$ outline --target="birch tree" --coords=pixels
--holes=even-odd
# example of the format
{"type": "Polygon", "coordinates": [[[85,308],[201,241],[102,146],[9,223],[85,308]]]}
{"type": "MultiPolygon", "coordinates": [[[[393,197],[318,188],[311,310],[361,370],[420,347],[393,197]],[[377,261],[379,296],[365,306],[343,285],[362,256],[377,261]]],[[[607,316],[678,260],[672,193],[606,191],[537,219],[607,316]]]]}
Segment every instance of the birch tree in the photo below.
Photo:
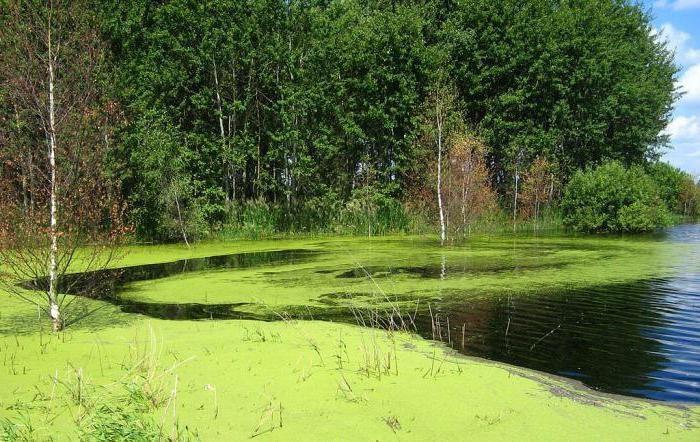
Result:
{"type": "MultiPolygon", "coordinates": [[[[16,125],[2,125],[3,138],[22,142],[3,144],[0,154],[4,161],[0,199],[2,222],[0,226],[0,263],[6,271],[1,276],[6,289],[41,308],[49,316],[54,331],[61,331],[70,321],[63,310],[73,304],[75,297],[66,302],[65,292],[71,289],[63,283],[62,277],[70,271],[85,271],[85,279],[111,261],[116,240],[124,230],[120,222],[122,209],[115,187],[103,173],[102,165],[109,146],[110,122],[118,106],[102,99],[98,85],[99,69],[103,59],[103,48],[86,4],[81,1],[61,2],[57,0],[46,2],[16,0],[8,2],[1,19],[0,43],[5,57],[0,63],[0,79],[16,114],[16,125]],[[27,210],[26,194],[31,195],[32,207],[27,210]],[[24,144],[22,149],[12,150],[18,144],[24,144]],[[44,297],[34,296],[41,291],[44,297]]],[[[85,291],[90,284],[79,278],[71,278],[70,285],[80,285],[85,291]]]]}
{"type": "Polygon", "coordinates": [[[440,235],[441,245],[447,239],[448,221],[444,205],[443,184],[443,158],[446,154],[445,149],[450,136],[453,131],[457,119],[457,115],[454,108],[455,96],[451,88],[439,81],[437,86],[429,95],[426,100],[423,119],[423,138],[425,144],[432,145],[437,157],[436,164],[436,195],[440,226],[440,235]]]}
{"type": "Polygon", "coordinates": [[[445,115],[445,103],[439,98],[435,100],[435,121],[437,129],[436,141],[438,154],[437,165],[437,197],[440,221],[440,235],[441,243],[444,243],[446,236],[446,227],[445,216],[442,198],[442,157],[444,133],[445,115]]]}

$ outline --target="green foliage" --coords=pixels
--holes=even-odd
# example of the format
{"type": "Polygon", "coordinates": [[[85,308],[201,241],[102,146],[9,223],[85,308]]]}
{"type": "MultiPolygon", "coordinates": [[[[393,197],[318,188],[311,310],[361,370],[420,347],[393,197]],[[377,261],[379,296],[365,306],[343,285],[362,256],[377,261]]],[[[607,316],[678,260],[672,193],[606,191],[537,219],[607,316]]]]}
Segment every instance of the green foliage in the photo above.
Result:
{"type": "Polygon", "coordinates": [[[304,205],[291,212],[285,204],[272,204],[260,199],[230,205],[228,218],[216,234],[220,237],[256,239],[270,237],[280,233],[299,234],[315,233],[369,235],[406,232],[411,230],[410,221],[413,215],[408,215],[401,202],[371,187],[362,187],[355,190],[347,203],[341,204],[332,194],[325,197],[319,196],[306,201],[304,205]]]}
{"type": "Polygon", "coordinates": [[[655,183],[661,198],[666,204],[670,211],[684,215],[693,215],[692,210],[688,211],[687,201],[688,195],[683,194],[689,181],[692,188],[693,179],[689,174],[667,163],[661,162],[651,163],[647,168],[648,173],[655,183]]]}
{"type": "Polygon", "coordinates": [[[336,222],[337,226],[336,231],[347,231],[357,234],[363,234],[367,235],[406,231],[408,226],[408,217],[401,203],[373,186],[363,186],[353,190],[351,197],[343,208],[336,222]]]}
{"type": "Polygon", "coordinates": [[[666,140],[661,132],[669,121],[671,106],[676,96],[672,78],[677,69],[665,44],[650,34],[650,18],[636,2],[603,0],[556,2],[543,0],[463,0],[458,2],[437,35],[448,47],[451,59],[448,63],[459,89],[467,120],[479,126],[499,172],[512,171],[520,155],[529,160],[539,155],[555,160],[566,174],[605,159],[617,159],[627,164],[638,163],[655,156],[666,140]]]}
{"type": "Polygon", "coordinates": [[[166,206],[163,189],[178,189],[196,225],[200,220],[211,225],[221,222],[226,211],[226,201],[289,201],[287,213],[304,212],[309,200],[335,195],[340,206],[350,197],[354,174],[364,164],[377,169],[380,182],[396,191],[412,159],[415,108],[421,103],[422,80],[423,22],[419,6],[398,6],[390,11],[380,7],[367,8],[355,1],[308,5],[275,0],[252,0],[203,3],[177,1],[164,4],[103,2],[104,27],[115,54],[115,92],[134,122],[124,127],[124,156],[130,159],[127,170],[170,176],[165,181],[151,180],[149,185],[140,185],[139,175],[124,189],[131,197],[135,223],[143,236],[165,239],[178,237],[176,226],[182,224],[166,206]],[[149,166],[147,159],[156,156],[173,169],[149,166]],[[144,141],[163,132],[167,135],[160,147],[144,141]],[[157,115],[157,134],[140,120],[152,120],[151,114],[157,115]]]}
{"type": "Polygon", "coordinates": [[[254,236],[277,232],[332,231],[340,217],[352,224],[351,230],[365,230],[371,219],[392,230],[406,227],[398,202],[409,198],[411,181],[424,180],[434,160],[417,141],[421,132],[421,113],[436,83],[454,86],[454,117],[458,124],[476,130],[486,143],[489,168],[501,196],[510,193],[515,169],[524,170],[537,156],[549,158],[557,167],[561,183],[575,170],[612,158],[627,164],[641,164],[657,155],[674,98],[673,77],[677,70],[664,43],[650,33],[650,19],[635,2],[602,0],[578,2],[462,0],[454,2],[405,2],[244,0],[155,2],[103,0],[99,2],[103,32],[111,47],[112,95],[122,106],[126,117],[118,141],[120,156],[113,167],[123,183],[132,218],[141,237],[165,240],[201,236],[229,222],[231,230],[254,236]],[[365,170],[374,171],[372,185],[379,200],[356,189],[365,170]]]}
{"type": "Polygon", "coordinates": [[[23,414],[17,420],[12,420],[5,418],[0,419],[0,440],[8,442],[30,442],[37,439],[34,426],[29,415],[23,414]]]}
{"type": "Polygon", "coordinates": [[[670,213],[660,196],[660,190],[655,181],[639,166],[627,168],[614,160],[598,167],[576,173],[566,187],[562,203],[565,224],[577,231],[594,232],[604,231],[633,232],[649,231],[670,224],[670,213]]]}
{"type": "Polygon", "coordinates": [[[273,235],[278,230],[279,216],[279,209],[269,204],[262,199],[255,199],[239,204],[234,204],[229,207],[228,228],[235,227],[239,236],[256,239],[273,235]]]}
{"type": "Polygon", "coordinates": [[[330,232],[337,216],[341,211],[342,201],[337,193],[329,190],[317,191],[318,195],[306,199],[290,211],[282,211],[286,214],[283,225],[283,229],[294,232],[330,232]]]}
{"type": "Polygon", "coordinates": [[[82,440],[99,441],[132,440],[137,441],[159,441],[162,435],[153,418],[147,415],[148,408],[143,404],[127,398],[127,400],[116,400],[112,402],[104,402],[91,411],[86,419],[80,427],[82,440]]]}
{"type": "Polygon", "coordinates": [[[700,217],[700,182],[695,181],[692,177],[689,176],[684,179],[681,187],[680,200],[680,205],[678,213],[683,216],[694,218],[696,219],[700,217]]]}

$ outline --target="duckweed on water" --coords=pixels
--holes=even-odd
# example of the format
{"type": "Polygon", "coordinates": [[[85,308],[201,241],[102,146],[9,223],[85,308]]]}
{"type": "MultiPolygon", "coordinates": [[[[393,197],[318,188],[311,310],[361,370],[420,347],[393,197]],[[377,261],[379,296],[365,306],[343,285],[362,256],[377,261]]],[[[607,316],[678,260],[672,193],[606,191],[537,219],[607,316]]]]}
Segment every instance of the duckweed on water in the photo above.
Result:
{"type": "Polygon", "coordinates": [[[112,429],[121,427],[95,412],[124,401],[135,406],[116,409],[115,416],[139,415],[150,426],[128,429],[203,440],[256,438],[329,440],[339,437],[362,440],[394,437],[416,439],[502,439],[517,434],[520,439],[584,439],[599,437],[610,439],[697,439],[700,414],[697,407],[664,405],[596,393],[577,384],[524,369],[457,355],[445,347],[410,334],[318,321],[205,321],[157,319],[122,311],[127,303],[233,305],[241,314],[286,316],[284,312],[305,310],[313,314],[389,303],[406,311],[418,300],[466,305],[492,296],[537,297],[561,288],[575,289],[667,277],[683,264],[682,245],[649,239],[578,239],[552,238],[484,239],[440,249],[433,241],[415,238],[337,239],[205,244],[188,249],[177,246],[134,246],[120,265],[136,265],[234,253],[291,249],[315,251],[309,259],[287,262],[270,262],[246,268],[200,269],[152,280],[130,282],[118,294],[123,305],[86,299],[92,305],[104,304],[104,309],[57,337],[40,331],[35,310],[17,300],[0,294],[0,380],[0,418],[10,419],[0,426],[0,435],[26,429],[36,438],[76,439],[80,428],[112,429]],[[83,403],[76,401],[76,391],[84,391],[83,403]],[[107,401],[97,401],[98,391],[107,401]]]}

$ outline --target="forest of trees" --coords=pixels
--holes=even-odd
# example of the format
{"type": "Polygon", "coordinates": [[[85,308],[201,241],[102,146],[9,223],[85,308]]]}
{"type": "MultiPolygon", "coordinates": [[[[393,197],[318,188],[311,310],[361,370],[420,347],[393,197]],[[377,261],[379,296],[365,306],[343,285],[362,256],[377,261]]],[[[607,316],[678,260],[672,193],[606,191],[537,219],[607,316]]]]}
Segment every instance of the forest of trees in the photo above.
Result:
{"type": "MultiPolygon", "coordinates": [[[[476,219],[487,216],[537,219],[561,199],[565,186],[577,172],[609,162],[674,175],[682,194],[663,195],[670,211],[689,216],[700,211],[700,192],[690,176],[655,163],[669,142],[663,132],[678,94],[673,81],[678,70],[664,41],[652,32],[648,13],[629,0],[175,0],[171,1],[55,0],[50,7],[72,19],[55,30],[61,67],[56,73],[57,108],[66,115],[67,131],[58,133],[59,146],[76,146],[58,157],[59,168],[88,163],[103,185],[95,192],[121,211],[140,239],[189,241],[223,230],[259,233],[321,231],[339,224],[363,229],[407,230],[417,217],[436,224],[440,218],[452,232],[468,232],[476,219]]],[[[33,182],[47,175],[45,155],[52,133],[42,112],[45,97],[33,97],[46,84],[46,46],[26,39],[22,47],[15,36],[32,29],[38,11],[49,9],[49,2],[0,0],[0,161],[1,193],[18,207],[46,206],[48,192],[33,182]],[[36,57],[36,66],[26,64],[25,49],[36,57]]]]}

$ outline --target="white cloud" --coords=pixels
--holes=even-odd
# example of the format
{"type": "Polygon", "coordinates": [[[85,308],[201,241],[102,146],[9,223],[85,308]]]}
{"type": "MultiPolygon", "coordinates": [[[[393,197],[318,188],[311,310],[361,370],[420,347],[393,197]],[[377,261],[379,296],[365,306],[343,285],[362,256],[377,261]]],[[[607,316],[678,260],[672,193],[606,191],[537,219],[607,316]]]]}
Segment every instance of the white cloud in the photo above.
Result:
{"type": "Polygon", "coordinates": [[[664,154],[664,160],[688,172],[696,174],[700,173],[700,116],[696,114],[687,116],[678,116],[674,118],[665,131],[671,138],[672,149],[664,154]]]}
{"type": "Polygon", "coordinates": [[[655,7],[664,9],[667,8],[678,11],[686,10],[691,9],[700,8],[700,0],[659,0],[654,3],[655,7]]]}
{"type": "Polygon", "coordinates": [[[674,50],[677,61],[683,65],[689,65],[700,61],[700,49],[697,49],[690,46],[690,42],[692,38],[690,34],[677,28],[672,23],[666,22],[658,29],[654,29],[652,34],[658,35],[667,42],[670,49],[674,50]]]}
{"type": "Polygon", "coordinates": [[[695,115],[690,116],[681,116],[675,117],[667,127],[666,131],[674,142],[691,141],[697,140],[700,145],[700,118],[695,115]]]}
{"type": "Polygon", "coordinates": [[[696,64],[687,69],[680,77],[678,80],[678,85],[684,94],[682,101],[686,103],[700,101],[700,64],[696,64]]]}

